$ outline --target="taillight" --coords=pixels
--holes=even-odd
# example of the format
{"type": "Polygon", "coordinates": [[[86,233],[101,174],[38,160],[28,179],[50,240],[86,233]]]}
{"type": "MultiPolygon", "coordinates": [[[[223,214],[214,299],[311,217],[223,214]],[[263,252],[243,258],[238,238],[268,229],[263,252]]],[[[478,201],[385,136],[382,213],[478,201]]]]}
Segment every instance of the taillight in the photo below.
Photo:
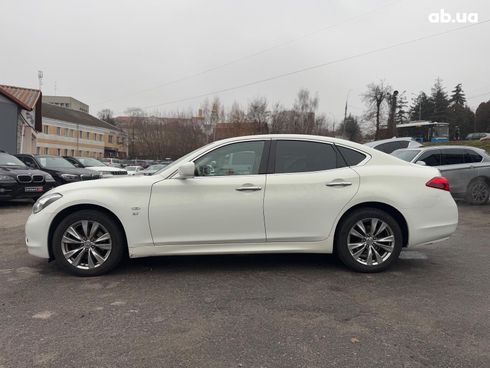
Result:
{"type": "Polygon", "coordinates": [[[449,180],[444,177],[434,177],[426,183],[427,188],[428,187],[445,190],[445,191],[449,191],[449,180]]]}

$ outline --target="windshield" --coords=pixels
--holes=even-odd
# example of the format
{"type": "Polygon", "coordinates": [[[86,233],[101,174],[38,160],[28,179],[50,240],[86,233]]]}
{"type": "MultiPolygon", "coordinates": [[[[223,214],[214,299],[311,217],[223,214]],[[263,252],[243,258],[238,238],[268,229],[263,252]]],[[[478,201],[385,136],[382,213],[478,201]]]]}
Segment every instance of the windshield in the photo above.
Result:
{"type": "Polygon", "coordinates": [[[84,166],[89,167],[94,167],[107,166],[102,162],[98,160],[93,158],[81,157],[76,157],[77,160],[81,162],[84,166]]]}
{"type": "Polygon", "coordinates": [[[37,159],[42,167],[45,168],[51,169],[52,167],[53,169],[60,168],[75,168],[75,166],[65,159],[61,157],[53,156],[38,156],[37,159]]]}
{"type": "Polygon", "coordinates": [[[16,166],[25,167],[25,164],[14,156],[11,155],[6,153],[0,153],[0,166],[16,166]]]}
{"type": "Polygon", "coordinates": [[[165,164],[157,164],[149,166],[146,170],[149,171],[153,171],[157,170],[156,171],[161,169],[165,167],[166,166],[168,165],[165,164]]]}
{"type": "Polygon", "coordinates": [[[416,157],[419,152],[420,154],[420,150],[416,150],[398,149],[390,154],[396,157],[405,161],[410,162],[416,157]]]}

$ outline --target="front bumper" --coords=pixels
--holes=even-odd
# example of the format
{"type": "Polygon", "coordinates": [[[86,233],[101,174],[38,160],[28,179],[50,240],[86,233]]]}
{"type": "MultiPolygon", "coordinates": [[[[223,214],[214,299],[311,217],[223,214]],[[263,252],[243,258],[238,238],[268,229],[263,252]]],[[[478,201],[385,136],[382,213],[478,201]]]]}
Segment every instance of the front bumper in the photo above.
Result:
{"type": "Polygon", "coordinates": [[[31,214],[28,219],[25,226],[25,241],[29,254],[37,257],[49,259],[48,238],[49,229],[53,215],[42,211],[37,214],[31,214]]]}
{"type": "Polygon", "coordinates": [[[55,182],[50,183],[44,183],[38,184],[34,183],[24,184],[17,183],[7,184],[0,184],[0,200],[21,199],[34,199],[39,197],[50,190],[56,186],[55,182]]]}

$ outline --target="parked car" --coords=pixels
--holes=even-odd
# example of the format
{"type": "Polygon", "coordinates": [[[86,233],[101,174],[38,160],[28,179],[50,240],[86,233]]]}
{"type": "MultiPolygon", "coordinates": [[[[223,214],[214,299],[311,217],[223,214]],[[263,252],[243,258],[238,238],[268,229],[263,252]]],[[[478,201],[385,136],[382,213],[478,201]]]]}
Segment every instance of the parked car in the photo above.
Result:
{"type": "Polygon", "coordinates": [[[59,156],[39,155],[17,154],[16,157],[21,160],[24,164],[30,168],[44,171],[50,174],[54,179],[58,185],[79,181],[91,180],[101,178],[101,174],[88,169],[81,168],[77,168],[67,160],[59,156]]]}
{"type": "Polygon", "coordinates": [[[484,137],[480,138],[480,141],[490,141],[490,134],[485,135],[484,137]]]}
{"type": "Polygon", "coordinates": [[[30,198],[37,199],[46,192],[55,187],[56,183],[52,176],[45,172],[28,168],[24,163],[14,156],[0,150],[0,201],[14,199],[21,199],[30,198]]]}
{"type": "Polygon", "coordinates": [[[108,166],[102,162],[94,158],[84,157],[79,157],[63,156],[64,158],[78,168],[84,168],[92,170],[99,172],[102,176],[107,177],[118,175],[127,175],[127,171],[121,168],[108,166]]]}
{"type": "Polygon", "coordinates": [[[30,254],[53,260],[63,269],[74,274],[86,276],[103,274],[117,266],[126,254],[133,258],[161,255],[247,253],[336,253],[347,266],[356,271],[373,272],[384,270],[396,261],[402,248],[444,239],[455,231],[458,221],[457,206],[449,192],[448,183],[435,168],[410,164],[365,146],[351,142],[327,137],[299,135],[259,135],[233,138],[214,142],[186,155],[152,176],[123,177],[118,180],[100,180],[61,186],[38,200],[26,224],[26,244],[30,254]]]}
{"type": "Polygon", "coordinates": [[[151,165],[145,169],[141,171],[142,174],[147,175],[152,175],[154,174],[165,167],[169,165],[167,164],[153,164],[155,165],[151,165]]]}
{"type": "Polygon", "coordinates": [[[486,133],[481,132],[477,133],[471,133],[466,136],[465,140],[478,140],[490,134],[490,133],[486,133]]]}
{"type": "Polygon", "coordinates": [[[451,192],[456,198],[463,198],[468,202],[475,205],[481,205],[488,202],[490,191],[490,157],[484,150],[468,146],[431,146],[415,149],[406,149],[398,150],[392,153],[396,157],[409,162],[421,164],[437,168],[441,173],[445,177],[449,180],[451,192]]]}
{"type": "Polygon", "coordinates": [[[144,170],[143,167],[139,166],[126,166],[125,168],[127,171],[128,175],[132,176],[136,175],[140,175],[144,174],[141,172],[144,170]]]}
{"type": "Polygon", "coordinates": [[[410,137],[404,137],[402,138],[393,138],[381,140],[365,143],[366,146],[371,147],[378,150],[389,154],[398,149],[407,148],[413,148],[420,147],[423,145],[410,137]]]}
{"type": "Polygon", "coordinates": [[[115,158],[102,158],[104,159],[100,160],[108,166],[120,168],[124,168],[123,160],[115,158]]]}

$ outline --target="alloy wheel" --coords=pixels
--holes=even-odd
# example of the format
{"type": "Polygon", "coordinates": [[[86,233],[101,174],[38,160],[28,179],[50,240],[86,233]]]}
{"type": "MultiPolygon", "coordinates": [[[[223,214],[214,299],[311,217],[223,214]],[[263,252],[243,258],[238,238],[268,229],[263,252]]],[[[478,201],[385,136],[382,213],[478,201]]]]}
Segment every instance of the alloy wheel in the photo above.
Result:
{"type": "Polygon", "coordinates": [[[353,225],[348,234],[347,246],[352,257],[358,262],[364,265],[371,266],[376,266],[381,264],[387,260],[394,251],[395,243],[395,238],[394,233],[390,226],[385,222],[377,218],[367,218],[359,221],[353,225]]]}
{"type": "Polygon", "coordinates": [[[73,266],[79,269],[87,270],[96,268],[102,265],[108,258],[112,249],[112,239],[110,234],[102,224],[96,221],[90,220],[80,220],[67,227],[62,237],[61,244],[61,250],[66,260],[73,266]]]}

